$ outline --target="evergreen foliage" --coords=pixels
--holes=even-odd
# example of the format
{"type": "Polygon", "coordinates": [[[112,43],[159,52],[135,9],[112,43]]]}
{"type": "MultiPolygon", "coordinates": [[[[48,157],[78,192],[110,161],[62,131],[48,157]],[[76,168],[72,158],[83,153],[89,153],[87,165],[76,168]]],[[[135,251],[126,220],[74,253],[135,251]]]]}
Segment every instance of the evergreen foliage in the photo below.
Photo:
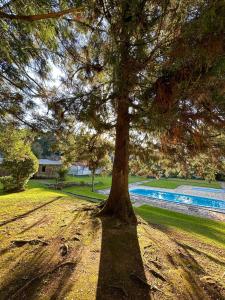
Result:
{"type": "Polygon", "coordinates": [[[98,133],[93,133],[93,134],[86,132],[82,132],[77,138],[77,159],[86,163],[91,172],[92,176],[92,191],[94,191],[94,180],[97,170],[100,169],[102,174],[106,174],[110,172],[111,166],[110,153],[112,149],[111,143],[98,133]]]}
{"type": "Polygon", "coordinates": [[[3,161],[2,166],[10,176],[0,177],[0,180],[3,184],[4,190],[8,192],[21,191],[25,189],[26,185],[29,180],[38,170],[38,161],[36,157],[31,150],[31,143],[33,139],[32,135],[29,131],[25,130],[20,130],[11,126],[1,130],[0,137],[0,149],[4,157],[3,161]]]}
{"type": "Polygon", "coordinates": [[[66,180],[66,176],[68,173],[68,168],[64,166],[63,166],[57,171],[59,178],[58,176],[59,181],[65,181],[66,180]]]}
{"type": "Polygon", "coordinates": [[[7,120],[8,114],[21,123],[24,107],[34,107],[34,97],[41,97],[53,114],[43,119],[36,113],[36,127],[50,126],[57,132],[67,126],[67,120],[72,116],[98,131],[115,129],[116,133],[112,188],[105,212],[115,215],[125,220],[134,219],[128,192],[129,133],[132,129],[141,133],[159,136],[164,154],[170,156],[175,147],[181,149],[180,153],[190,156],[206,151],[208,145],[216,145],[215,135],[221,135],[225,124],[224,80],[225,56],[225,4],[223,0],[209,1],[198,0],[178,1],[115,0],[103,1],[20,1],[10,1],[0,8],[0,27],[2,32],[1,71],[1,96],[3,105],[0,112],[3,120],[7,120]],[[50,84],[53,63],[61,70],[59,87],[50,84]]]}
{"type": "Polygon", "coordinates": [[[38,161],[34,154],[30,151],[23,160],[6,160],[4,159],[2,166],[4,168],[9,172],[10,176],[0,177],[0,181],[1,181],[3,185],[4,191],[9,192],[19,192],[25,190],[25,188],[29,180],[38,170],[38,161]]]}

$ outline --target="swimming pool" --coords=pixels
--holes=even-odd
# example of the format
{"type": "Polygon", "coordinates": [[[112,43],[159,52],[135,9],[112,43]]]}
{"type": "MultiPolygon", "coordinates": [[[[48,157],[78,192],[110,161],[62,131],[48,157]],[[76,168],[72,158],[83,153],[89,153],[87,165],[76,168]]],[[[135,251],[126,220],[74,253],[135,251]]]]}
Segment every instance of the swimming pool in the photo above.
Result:
{"type": "Polygon", "coordinates": [[[204,207],[208,207],[216,209],[220,209],[225,210],[225,201],[221,200],[208,198],[197,196],[188,195],[175,193],[158,191],[158,190],[143,189],[139,188],[134,188],[136,189],[130,189],[130,193],[134,195],[138,195],[153,198],[170,202],[180,203],[183,204],[194,205],[204,207]]]}

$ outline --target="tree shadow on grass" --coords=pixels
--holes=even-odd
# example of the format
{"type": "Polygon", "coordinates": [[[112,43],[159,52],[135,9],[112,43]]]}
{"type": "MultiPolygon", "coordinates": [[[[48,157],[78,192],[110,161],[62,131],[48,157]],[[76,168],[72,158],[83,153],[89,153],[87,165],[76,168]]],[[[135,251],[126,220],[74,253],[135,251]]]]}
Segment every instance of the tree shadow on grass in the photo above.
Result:
{"type": "Polygon", "coordinates": [[[137,233],[137,227],[133,225],[122,225],[116,224],[115,220],[108,218],[101,218],[102,228],[102,236],[99,271],[96,300],[128,299],[139,300],[139,299],[144,300],[151,299],[149,287],[145,282],[147,282],[145,275],[144,268],[139,245],[137,233]]]}
{"type": "MultiPolygon", "coordinates": [[[[55,241],[49,246],[22,246],[23,250],[20,254],[20,261],[15,261],[13,270],[1,281],[0,298],[1,300],[26,299],[32,300],[39,299],[41,295],[47,299],[55,300],[56,299],[64,299],[65,296],[71,288],[73,282],[70,280],[73,275],[77,265],[76,258],[76,253],[79,254],[79,247],[74,249],[74,253],[71,254],[71,259],[68,257],[64,259],[60,255],[58,250],[60,246],[60,241],[55,241]]],[[[20,247],[17,252],[20,251],[20,247]]]]}
{"type": "Polygon", "coordinates": [[[62,198],[62,196],[58,196],[60,197],[54,198],[54,199],[43,204],[37,207],[22,214],[12,218],[4,221],[0,223],[0,227],[13,222],[23,218],[40,209],[62,198]]]}
{"type": "Polygon", "coordinates": [[[152,225],[159,224],[162,231],[167,231],[173,228],[184,231],[184,232],[201,237],[203,240],[224,246],[225,244],[225,227],[223,223],[209,219],[206,219],[190,215],[186,215],[181,213],[170,211],[166,209],[162,209],[146,205],[144,205],[136,209],[137,213],[144,219],[152,225]]]}
{"type": "Polygon", "coordinates": [[[187,251],[189,250],[190,253],[190,251],[199,255],[202,255],[209,259],[215,263],[221,265],[221,266],[225,266],[225,261],[224,261],[219,258],[213,256],[205,252],[195,248],[190,245],[183,243],[177,242],[177,245],[181,247],[187,251]]]}

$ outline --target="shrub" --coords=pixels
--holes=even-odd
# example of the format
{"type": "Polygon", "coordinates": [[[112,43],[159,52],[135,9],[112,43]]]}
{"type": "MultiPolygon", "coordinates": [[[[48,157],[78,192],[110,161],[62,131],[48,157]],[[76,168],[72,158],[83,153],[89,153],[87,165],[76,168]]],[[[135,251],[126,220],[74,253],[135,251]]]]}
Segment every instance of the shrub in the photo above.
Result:
{"type": "Polygon", "coordinates": [[[57,171],[59,172],[57,172],[59,176],[59,180],[61,181],[65,181],[66,180],[66,176],[68,173],[68,168],[67,168],[63,166],[57,171]]]}
{"type": "Polygon", "coordinates": [[[11,175],[9,176],[1,177],[0,180],[2,182],[4,190],[8,192],[16,192],[25,190],[26,185],[30,178],[37,172],[38,168],[38,161],[34,154],[32,152],[28,152],[30,153],[27,153],[25,158],[20,160],[4,160],[2,166],[7,170],[8,170],[11,175]]]}
{"type": "Polygon", "coordinates": [[[3,176],[5,177],[0,177],[0,180],[4,187],[4,191],[7,191],[5,192],[16,190],[17,186],[17,183],[16,183],[14,178],[11,176],[3,176]]]}

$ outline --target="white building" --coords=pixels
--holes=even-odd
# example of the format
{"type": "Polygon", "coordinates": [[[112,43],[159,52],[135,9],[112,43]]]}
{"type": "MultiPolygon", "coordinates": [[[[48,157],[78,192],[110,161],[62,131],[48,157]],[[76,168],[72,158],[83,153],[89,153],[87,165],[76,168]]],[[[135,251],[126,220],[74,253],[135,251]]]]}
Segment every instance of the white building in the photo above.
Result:
{"type": "MultiPolygon", "coordinates": [[[[72,165],[69,170],[68,174],[74,176],[91,175],[91,171],[85,164],[81,163],[78,162],[78,163],[72,165]]],[[[96,169],[96,174],[100,174],[101,172],[101,171],[99,168],[97,171],[96,169]]]]}

